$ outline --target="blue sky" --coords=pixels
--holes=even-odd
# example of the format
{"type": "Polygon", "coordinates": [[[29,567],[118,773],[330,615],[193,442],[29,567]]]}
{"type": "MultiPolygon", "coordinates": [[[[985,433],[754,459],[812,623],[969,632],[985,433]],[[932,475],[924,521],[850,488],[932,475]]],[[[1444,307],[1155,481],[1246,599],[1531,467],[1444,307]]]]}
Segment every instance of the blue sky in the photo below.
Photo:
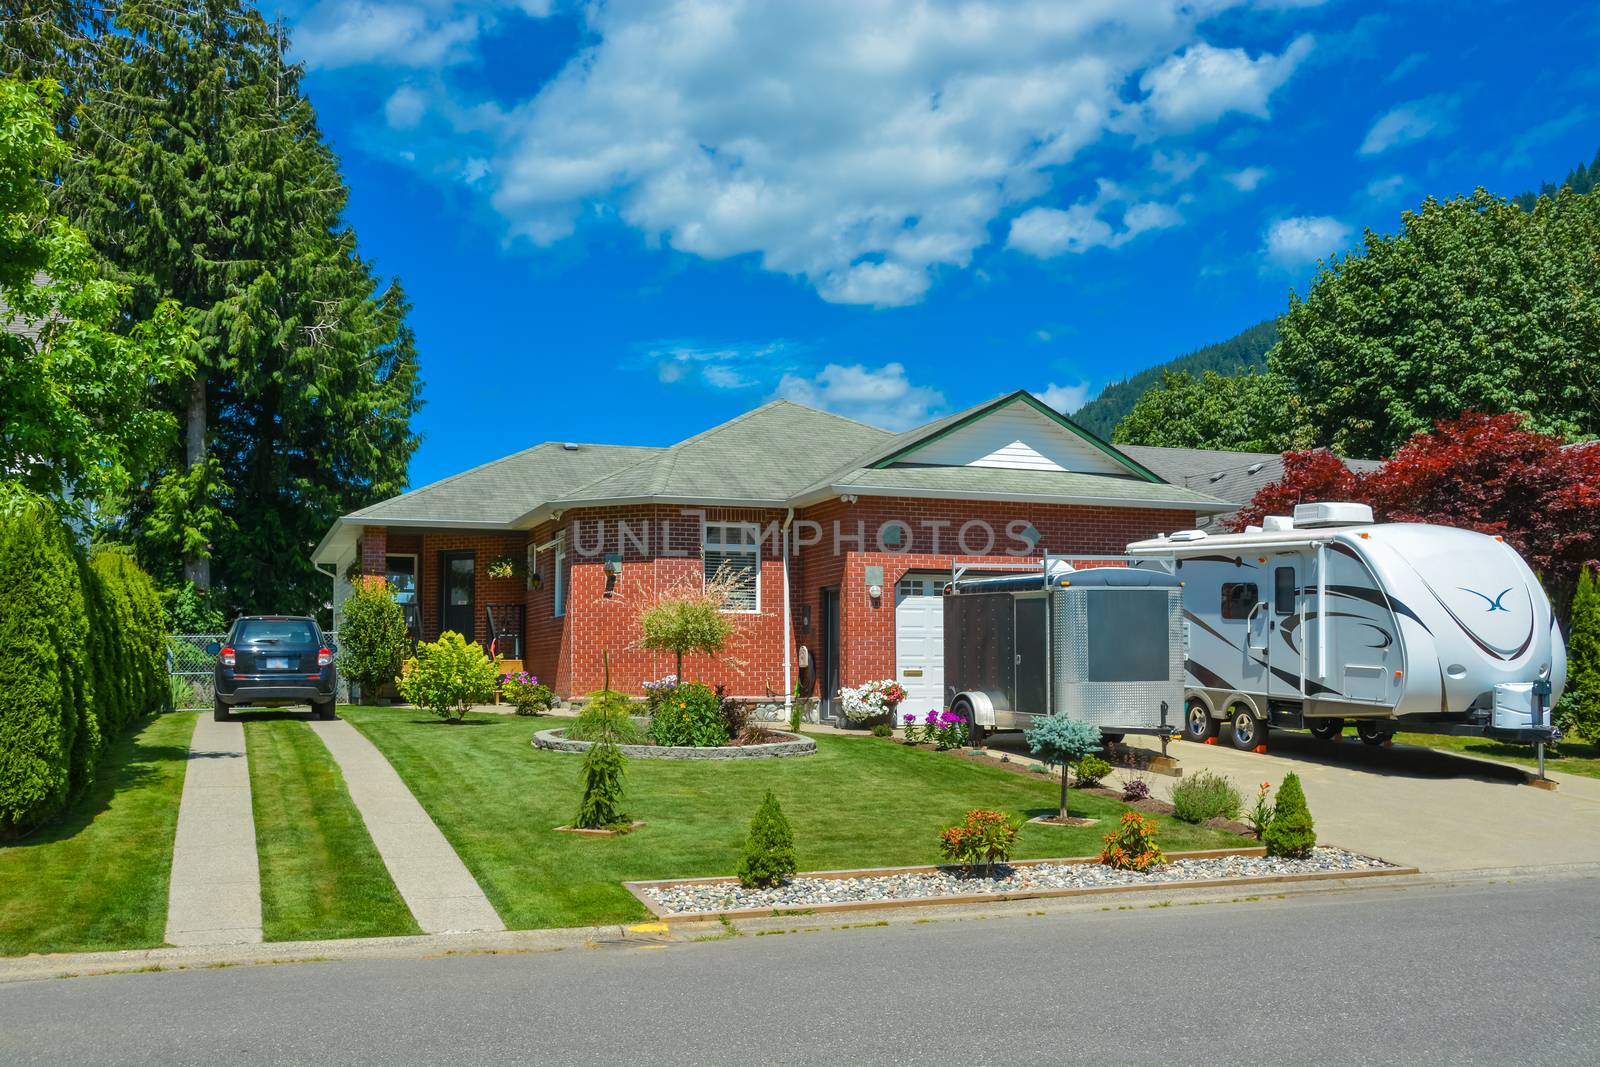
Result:
{"type": "Polygon", "coordinates": [[[412,484],[425,483],[546,439],[665,445],[779,395],[897,429],[1020,387],[1071,411],[1104,384],[1275,315],[1322,257],[1358,244],[1363,228],[1393,232],[1405,207],[1483,186],[1509,196],[1565,172],[1600,148],[1600,9],[1587,5],[1304,2],[1049,0],[959,4],[817,0],[803,4],[670,0],[582,4],[553,0],[318,0],[265,5],[288,20],[324,130],[341,157],[362,252],[408,289],[426,386],[412,484]]]}

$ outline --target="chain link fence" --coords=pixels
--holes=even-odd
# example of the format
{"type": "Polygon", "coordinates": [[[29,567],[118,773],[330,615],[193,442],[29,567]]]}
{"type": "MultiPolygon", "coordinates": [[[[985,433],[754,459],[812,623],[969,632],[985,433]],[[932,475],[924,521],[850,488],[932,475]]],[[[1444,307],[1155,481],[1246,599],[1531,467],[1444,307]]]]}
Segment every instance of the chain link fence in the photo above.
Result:
{"type": "MultiPolygon", "coordinates": [[[[167,652],[169,699],[171,710],[211,710],[214,700],[214,674],[216,655],[207,649],[212,643],[220,644],[227,638],[225,633],[185,634],[168,635],[167,652]]],[[[349,686],[340,676],[337,689],[337,702],[348,703],[350,699],[349,686]]],[[[337,632],[329,631],[323,634],[329,644],[337,645],[337,632]]]]}

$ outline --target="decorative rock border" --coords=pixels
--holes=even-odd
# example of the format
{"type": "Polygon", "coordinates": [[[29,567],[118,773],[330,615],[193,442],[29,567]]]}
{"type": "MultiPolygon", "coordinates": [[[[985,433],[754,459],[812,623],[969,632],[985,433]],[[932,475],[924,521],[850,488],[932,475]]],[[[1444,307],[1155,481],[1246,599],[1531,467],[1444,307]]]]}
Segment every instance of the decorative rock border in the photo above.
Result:
{"type": "Polygon", "coordinates": [[[986,879],[962,875],[948,865],[798,873],[786,886],[764,891],[744,891],[735,878],[724,877],[623,882],[624,887],[659,920],[670,923],[722,917],[759,917],[797,910],[824,912],[979,903],[1055,897],[1418,874],[1418,869],[1339,849],[1319,847],[1309,860],[1267,860],[1261,847],[1168,853],[1169,863],[1142,876],[1102,867],[1094,857],[1016,861],[1009,864],[1011,879],[986,879]],[[676,910],[668,903],[676,897],[679,904],[698,901],[700,910],[676,910]],[[1073,867],[1089,874],[1092,867],[1095,877],[1074,877],[1073,867]]]}
{"type": "MultiPolygon", "coordinates": [[[[739,746],[705,747],[638,745],[618,745],[623,756],[634,758],[680,760],[728,760],[785,758],[815,754],[817,746],[813,739],[786,733],[774,733],[780,740],[765,743],[739,746]]],[[[564,738],[564,727],[537,732],[532,741],[533,747],[562,753],[584,753],[594,743],[564,738]]]]}

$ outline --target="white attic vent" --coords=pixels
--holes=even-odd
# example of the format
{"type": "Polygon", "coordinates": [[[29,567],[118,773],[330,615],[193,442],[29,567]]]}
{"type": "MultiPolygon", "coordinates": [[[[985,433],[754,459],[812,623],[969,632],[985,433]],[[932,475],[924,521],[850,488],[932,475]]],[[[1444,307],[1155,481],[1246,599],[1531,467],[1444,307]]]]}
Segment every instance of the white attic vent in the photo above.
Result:
{"type": "Polygon", "coordinates": [[[580,447],[577,443],[569,442],[565,442],[562,446],[565,451],[572,452],[578,451],[580,447]]]}
{"type": "Polygon", "coordinates": [[[1352,502],[1322,502],[1297,505],[1294,510],[1293,523],[1296,528],[1320,528],[1372,524],[1374,520],[1370,506],[1352,502]]]}
{"type": "Polygon", "coordinates": [[[1208,476],[1208,481],[1213,483],[1219,481],[1225,476],[1226,472],[1216,472],[1208,476]]]}
{"type": "Polygon", "coordinates": [[[1295,520],[1287,516],[1265,516],[1262,526],[1265,531],[1286,531],[1295,529],[1295,520]]]}
{"type": "Polygon", "coordinates": [[[1263,469],[1264,465],[1262,462],[1255,462],[1248,467],[1246,473],[1249,475],[1254,475],[1258,473],[1263,469]]]}

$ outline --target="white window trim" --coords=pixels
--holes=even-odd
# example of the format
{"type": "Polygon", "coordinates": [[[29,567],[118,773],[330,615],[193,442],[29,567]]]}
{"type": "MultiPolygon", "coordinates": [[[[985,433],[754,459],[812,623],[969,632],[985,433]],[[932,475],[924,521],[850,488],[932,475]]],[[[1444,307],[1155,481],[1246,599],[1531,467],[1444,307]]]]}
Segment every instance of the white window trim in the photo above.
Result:
{"type": "Polygon", "coordinates": [[[709,521],[702,524],[701,536],[703,585],[708,580],[704,573],[705,554],[710,550],[724,554],[733,553],[747,553],[755,559],[754,605],[749,608],[722,608],[723,612],[729,614],[759,614],[761,610],[762,562],[761,553],[761,524],[751,522],[733,522],[709,521]],[[709,531],[713,528],[723,530],[736,528],[745,531],[751,535],[752,544],[736,546],[731,549],[721,543],[714,549],[709,548],[707,543],[709,531]]]}
{"type": "Polygon", "coordinates": [[[563,617],[566,613],[567,582],[564,567],[566,559],[566,543],[564,531],[554,537],[552,544],[552,584],[553,600],[552,617],[563,617]]]}

